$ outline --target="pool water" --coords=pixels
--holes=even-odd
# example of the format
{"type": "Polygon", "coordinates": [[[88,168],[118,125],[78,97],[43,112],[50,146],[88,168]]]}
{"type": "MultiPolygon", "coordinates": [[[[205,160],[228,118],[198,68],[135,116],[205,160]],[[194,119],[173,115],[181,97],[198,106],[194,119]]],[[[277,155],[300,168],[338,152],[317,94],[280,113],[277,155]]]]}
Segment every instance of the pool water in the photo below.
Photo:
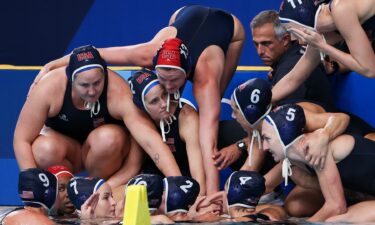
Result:
{"type": "MultiPolygon", "coordinates": [[[[174,223],[177,225],[215,225],[233,225],[252,224],[256,225],[257,224],[264,224],[287,225],[342,225],[347,225],[351,223],[313,223],[307,222],[302,218],[291,218],[285,221],[273,222],[226,222],[204,223],[174,223]]],[[[122,224],[122,220],[110,219],[99,219],[81,220],[77,218],[65,218],[63,219],[54,219],[56,222],[56,224],[60,224],[83,225],[117,225],[122,224]]],[[[3,216],[16,207],[14,206],[0,206],[0,221],[3,216]]],[[[366,223],[366,225],[370,224],[375,225],[375,223],[366,223]]],[[[364,223],[360,225],[365,225],[364,223]]]]}

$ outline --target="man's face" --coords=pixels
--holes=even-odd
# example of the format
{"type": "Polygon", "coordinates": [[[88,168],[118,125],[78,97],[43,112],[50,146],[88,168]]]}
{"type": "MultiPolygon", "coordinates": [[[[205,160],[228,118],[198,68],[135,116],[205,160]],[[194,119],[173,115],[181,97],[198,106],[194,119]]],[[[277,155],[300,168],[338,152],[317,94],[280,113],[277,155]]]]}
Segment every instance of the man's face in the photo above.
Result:
{"type": "Polygon", "coordinates": [[[276,63],[277,63],[281,56],[284,54],[288,47],[289,41],[289,36],[285,35],[281,40],[278,40],[275,34],[274,28],[272,23],[267,23],[253,29],[252,30],[253,42],[258,54],[263,62],[267,66],[271,66],[276,63]]]}

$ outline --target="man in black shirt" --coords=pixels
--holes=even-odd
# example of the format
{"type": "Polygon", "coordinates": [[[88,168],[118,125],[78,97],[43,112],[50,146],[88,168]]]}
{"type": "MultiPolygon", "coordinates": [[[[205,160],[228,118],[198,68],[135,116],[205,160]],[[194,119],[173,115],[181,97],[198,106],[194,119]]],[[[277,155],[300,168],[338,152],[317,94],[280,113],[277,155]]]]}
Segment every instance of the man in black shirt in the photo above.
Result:
{"type": "MultiPolygon", "coordinates": [[[[250,25],[253,39],[253,42],[258,54],[265,65],[271,67],[272,71],[269,77],[273,86],[293,68],[303,54],[303,49],[299,43],[292,40],[291,36],[279,21],[277,12],[270,10],[260,12],[257,16],[255,16],[250,25]]],[[[333,98],[331,93],[330,86],[323,67],[319,65],[312,73],[309,79],[304,82],[297,90],[279,103],[284,102],[288,99],[295,99],[313,101],[318,103],[329,104],[333,104],[333,98]]]]}

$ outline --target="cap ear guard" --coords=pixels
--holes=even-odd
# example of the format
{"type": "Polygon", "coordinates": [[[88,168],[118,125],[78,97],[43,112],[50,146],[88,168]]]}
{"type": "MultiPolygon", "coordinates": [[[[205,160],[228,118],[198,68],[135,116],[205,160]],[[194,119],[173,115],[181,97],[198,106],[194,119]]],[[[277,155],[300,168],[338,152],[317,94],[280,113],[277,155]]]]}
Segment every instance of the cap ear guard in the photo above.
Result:
{"type": "Polygon", "coordinates": [[[25,206],[38,207],[44,207],[47,211],[51,210],[57,198],[58,190],[58,185],[56,176],[49,172],[45,170],[36,168],[30,168],[19,173],[18,193],[21,199],[25,206]]]}
{"type": "Polygon", "coordinates": [[[141,109],[141,110],[146,112],[145,108],[144,108],[143,104],[139,98],[138,98],[134,89],[133,83],[133,79],[134,79],[131,75],[128,80],[129,86],[133,95],[132,99],[134,104],[140,109],[141,109]]]}
{"type": "Polygon", "coordinates": [[[105,182],[103,179],[96,178],[90,177],[73,177],[69,182],[67,188],[67,192],[70,200],[77,210],[81,210],[81,207],[89,197],[99,189],[105,182]]]}
{"type": "Polygon", "coordinates": [[[285,187],[288,183],[288,176],[292,175],[291,163],[287,156],[287,149],[291,146],[297,141],[304,136],[304,130],[306,122],[304,112],[301,106],[294,104],[288,104],[276,108],[267,115],[266,120],[274,129],[281,143],[283,149],[284,155],[284,159],[282,165],[282,175],[285,180],[285,187]]]}
{"type": "Polygon", "coordinates": [[[232,96],[243,117],[245,118],[249,125],[253,128],[264,118],[271,108],[271,102],[272,96],[271,85],[265,80],[258,78],[253,78],[238,86],[234,91],[232,96]]]}
{"type": "Polygon", "coordinates": [[[134,177],[130,180],[129,181],[126,187],[133,185],[142,185],[146,186],[149,208],[150,212],[153,212],[157,210],[161,204],[163,192],[163,179],[161,176],[154,174],[141,174],[134,177]]]}
{"type": "Polygon", "coordinates": [[[260,198],[265,190],[265,180],[263,176],[257,172],[253,171],[234,171],[230,176],[227,181],[227,192],[228,206],[229,208],[234,207],[255,208],[258,203],[260,198]]]}
{"type": "Polygon", "coordinates": [[[146,109],[145,109],[143,104],[137,97],[133,96],[132,100],[133,98],[133,103],[140,109],[145,112],[147,112],[146,109]]]}
{"type": "Polygon", "coordinates": [[[155,74],[150,70],[143,68],[143,69],[134,73],[128,80],[130,88],[133,94],[133,102],[141,109],[147,112],[148,112],[146,107],[145,105],[144,98],[147,93],[145,93],[154,86],[160,84],[158,80],[157,75],[155,74]]]}
{"type": "Polygon", "coordinates": [[[272,106],[271,104],[272,94],[271,87],[270,83],[265,80],[258,78],[253,78],[238,86],[234,91],[232,95],[232,98],[237,106],[241,114],[246,120],[246,121],[253,130],[249,147],[249,165],[252,166],[252,155],[253,147],[255,139],[259,140],[258,141],[258,147],[262,149],[261,143],[261,139],[259,131],[257,130],[257,126],[269,112],[272,106]]]}
{"type": "Polygon", "coordinates": [[[200,191],[200,187],[198,182],[194,179],[189,177],[181,176],[173,176],[164,178],[165,206],[165,214],[167,215],[172,213],[183,212],[188,212],[190,206],[193,205],[200,191]]]}
{"type": "Polygon", "coordinates": [[[272,111],[271,111],[267,117],[269,122],[276,130],[280,140],[282,144],[285,148],[289,148],[296,140],[299,137],[304,134],[304,130],[306,122],[304,112],[301,106],[294,104],[287,104],[279,107],[277,107],[272,111]]]}

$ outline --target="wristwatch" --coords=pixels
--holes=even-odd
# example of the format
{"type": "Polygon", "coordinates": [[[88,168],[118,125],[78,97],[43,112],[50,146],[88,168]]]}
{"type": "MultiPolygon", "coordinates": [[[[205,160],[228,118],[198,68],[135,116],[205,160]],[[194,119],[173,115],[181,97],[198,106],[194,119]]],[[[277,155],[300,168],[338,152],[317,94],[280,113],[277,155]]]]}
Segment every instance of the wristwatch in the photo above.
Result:
{"type": "Polygon", "coordinates": [[[236,144],[239,151],[240,151],[242,155],[247,153],[247,146],[245,142],[241,140],[236,143],[236,144]]]}

